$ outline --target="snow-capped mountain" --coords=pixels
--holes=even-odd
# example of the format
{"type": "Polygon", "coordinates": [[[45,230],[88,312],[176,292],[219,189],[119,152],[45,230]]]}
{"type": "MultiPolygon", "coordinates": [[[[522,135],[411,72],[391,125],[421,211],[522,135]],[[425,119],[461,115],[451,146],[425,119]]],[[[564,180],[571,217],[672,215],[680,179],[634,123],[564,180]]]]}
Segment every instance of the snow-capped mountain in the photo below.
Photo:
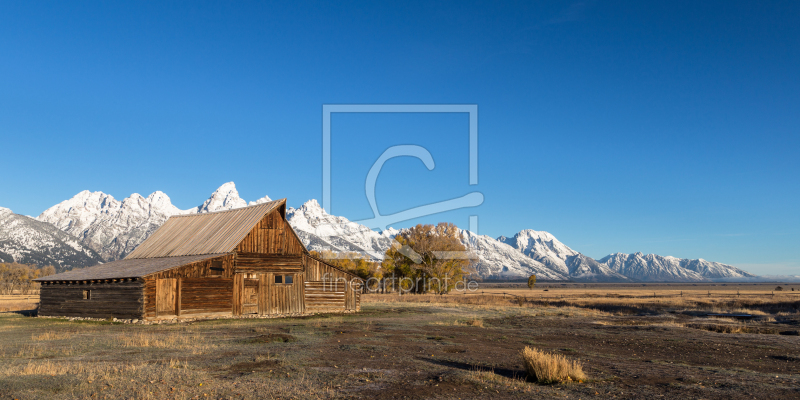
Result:
{"type": "Polygon", "coordinates": [[[578,254],[568,257],[565,262],[569,270],[569,275],[571,279],[586,282],[630,282],[631,279],[615,271],[611,270],[608,266],[582,254],[578,254]]]}
{"type": "Polygon", "coordinates": [[[26,264],[51,265],[56,267],[58,273],[74,267],[82,267],[94,265],[104,261],[97,253],[80,243],[79,239],[62,231],[50,224],[26,216],[15,214],[9,209],[0,207],[0,262],[14,262],[26,264]]]}
{"type": "Polygon", "coordinates": [[[529,257],[541,263],[547,267],[568,276],[573,280],[590,281],[611,281],[620,282],[629,281],[628,278],[612,270],[607,266],[570,248],[555,238],[552,234],[543,231],[523,230],[511,238],[501,236],[497,240],[507,244],[529,257]]]}
{"type": "Polygon", "coordinates": [[[52,224],[63,231],[79,238],[82,244],[98,252],[107,261],[121,259],[151,234],[172,215],[186,213],[173,205],[167,195],[159,191],[150,194],[147,198],[135,193],[121,201],[116,200],[113,196],[100,192],[82,191],[70,199],[48,209],[38,216],[37,220],[52,224]]]}
{"type": "MultiPolygon", "coordinates": [[[[146,198],[136,193],[121,201],[116,200],[113,196],[100,192],[82,191],[70,199],[48,209],[38,216],[37,220],[50,223],[62,230],[79,238],[83,244],[98,252],[105,260],[110,261],[123,258],[158,228],[172,215],[210,212],[226,210],[247,206],[247,202],[240,198],[234,182],[228,182],[219,187],[208,199],[199,206],[188,210],[182,210],[174,206],[168,196],[158,190],[146,198]]],[[[249,204],[254,205],[269,201],[269,197],[265,197],[249,204]]]]}
{"type": "MultiPolygon", "coordinates": [[[[525,277],[535,273],[540,279],[553,280],[604,281],[699,281],[713,279],[751,278],[756,276],[729,265],[701,260],[693,260],[651,255],[615,253],[597,261],[576,251],[557,240],[552,234],[543,231],[523,230],[510,238],[502,236],[497,239],[461,230],[462,241],[479,257],[475,268],[482,277],[525,277]]],[[[267,196],[249,203],[240,197],[233,181],[221,185],[203,204],[188,210],[181,210],[174,206],[167,195],[156,191],[146,198],[136,193],[121,201],[101,192],[83,191],[72,198],[50,208],[37,217],[38,221],[51,224],[79,240],[82,247],[96,250],[106,261],[123,258],[158,228],[171,215],[209,212],[232,209],[271,201],[267,196]]],[[[287,219],[309,250],[360,253],[375,259],[381,259],[399,231],[391,228],[379,233],[347,218],[328,214],[315,200],[309,200],[300,207],[287,209],[287,219]]]]}
{"type": "Polygon", "coordinates": [[[248,203],[240,197],[234,182],[227,182],[214,191],[210,197],[202,204],[194,209],[186,210],[185,213],[203,213],[227,210],[260,204],[267,202],[272,201],[267,195],[255,201],[248,203]]]}
{"type": "Polygon", "coordinates": [[[680,259],[680,263],[681,267],[697,272],[706,278],[713,279],[740,278],[755,278],[756,276],[733,266],[720,263],[707,261],[703,259],[680,259]]]}
{"type": "MultiPolygon", "coordinates": [[[[390,228],[380,233],[374,231],[363,225],[350,221],[346,218],[328,214],[315,200],[309,200],[298,209],[288,208],[286,218],[309,250],[330,250],[336,252],[355,252],[367,255],[374,259],[382,259],[387,249],[391,246],[392,240],[400,231],[390,228]]],[[[566,275],[548,268],[535,260],[530,259],[513,248],[490,237],[479,235],[460,229],[462,241],[480,258],[475,266],[481,276],[493,277],[527,276],[533,274],[550,280],[567,279],[566,275]]]]}
{"type": "Polygon", "coordinates": [[[512,238],[501,236],[497,240],[507,244],[551,269],[558,271],[565,275],[569,274],[569,269],[566,264],[566,258],[580,254],[559,241],[551,234],[547,232],[531,230],[523,230],[518,233],[512,238]]]}
{"type": "Polygon", "coordinates": [[[461,241],[473,252],[479,257],[475,267],[479,275],[486,278],[496,278],[527,277],[534,273],[539,279],[550,280],[568,280],[568,275],[558,270],[552,269],[538,261],[527,256],[515,248],[503,242],[484,235],[479,235],[466,230],[461,230],[461,241]]]}
{"type": "Polygon", "coordinates": [[[599,260],[613,270],[630,278],[643,281],[700,281],[721,278],[746,278],[755,276],[732,266],[724,264],[708,262],[702,259],[694,260],[651,254],[644,255],[638,252],[633,254],[614,253],[599,260]]]}
{"type": "Polygon", "coordinates": [[[363,254],[375,259],[382,259],[385,252],[391,245],[392,239],[398,230],[388,229],[381,233],[372,230],[363,225],[350,221],[346,218],[330,215],[321,207],[317,201],[312,199],[296,209],[289,207],[287,211],[287,219],[309,250],[321,251],[326,250],[337,252],[355,252],[363,254]]]}

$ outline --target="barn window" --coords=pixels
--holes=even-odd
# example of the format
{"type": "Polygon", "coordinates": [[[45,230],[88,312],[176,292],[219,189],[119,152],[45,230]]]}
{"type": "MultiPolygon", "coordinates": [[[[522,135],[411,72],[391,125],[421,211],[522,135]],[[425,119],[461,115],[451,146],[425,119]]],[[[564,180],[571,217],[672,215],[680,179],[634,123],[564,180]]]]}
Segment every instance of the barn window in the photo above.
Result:
{"type": "Polygon", "coordinates": [[[91,298],[91,290],[82,290],[82,295],[84,300],[90,300],[91,298]]]}
{"type": "Polygon", "coordinates": [[[214,277],[220,277],[223,275],[224,271],[223,264],[221,260],[215,260],[217,261],[212,261],[209,270],[209,276],[214,277]]]}
{"type": "Polygon", "coordinates": [[[283,276],[279,275],[275,275],[275,283],[278,284],[283,283],[283,276]]]}
{"type": "Polygon", "coordinates": [[[285,278],[285,283],[288,284],[292,284],[293,282],[293,276],[291,275],[286,275],[285,278]]]}

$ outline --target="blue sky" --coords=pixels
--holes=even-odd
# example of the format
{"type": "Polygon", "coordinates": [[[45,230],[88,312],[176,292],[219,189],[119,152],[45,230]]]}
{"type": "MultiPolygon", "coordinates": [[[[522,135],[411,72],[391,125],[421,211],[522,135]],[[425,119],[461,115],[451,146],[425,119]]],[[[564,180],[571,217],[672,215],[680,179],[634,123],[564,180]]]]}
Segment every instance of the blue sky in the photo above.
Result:
{"type": "Polygon", "coordinates": [[[800,74],[800,2],[527,2],[458,2],[345,3],[179,2],[3,2],[0,6],[0,133],[3,169],[0,205],[32,216],[84,189],[107,192],[120,200],[132,193],[166,192],[181,209],[196,206],[223,182],[234,181],[244,199],[287,197],[291,206],[322,197],[322,104],[477,104],[479,112],[479,185],[468,185],[468,121],[466,114],[334,115],[332,122],[332,212],[356,220],[372,217],[364,192],[364,180],[370,166],[387,147],[410,143],[428,148],[437,165],[431,172],[413,157],[390,160],[381,172],[376,195],[383,215],[479,190],[486,198],[480,207],[429,216],[394,225],[451,221],[466,228],[469,215],[479,215],[479,232],[495,237],[528,228],[548,231],[573,248],[597,259],[613,252],[643,252],[731,263],[758,274],[800,274],[800,180],[800,74]]]}

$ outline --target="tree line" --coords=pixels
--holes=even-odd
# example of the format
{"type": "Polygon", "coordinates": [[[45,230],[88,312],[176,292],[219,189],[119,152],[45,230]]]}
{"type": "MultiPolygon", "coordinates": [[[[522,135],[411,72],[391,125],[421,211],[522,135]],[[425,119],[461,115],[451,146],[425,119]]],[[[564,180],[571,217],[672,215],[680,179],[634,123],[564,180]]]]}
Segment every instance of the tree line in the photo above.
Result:
{"type": "Polygon", "coordinates": [[[56,270],[54,266],[50,265],[42,267],[32,265],[13,263],[0,263],[0,294],[4,295],[19,294],[25,295],[34,293],[39,287],[38,283],[32,281],[35,279],[55,274],[56,270]]]}

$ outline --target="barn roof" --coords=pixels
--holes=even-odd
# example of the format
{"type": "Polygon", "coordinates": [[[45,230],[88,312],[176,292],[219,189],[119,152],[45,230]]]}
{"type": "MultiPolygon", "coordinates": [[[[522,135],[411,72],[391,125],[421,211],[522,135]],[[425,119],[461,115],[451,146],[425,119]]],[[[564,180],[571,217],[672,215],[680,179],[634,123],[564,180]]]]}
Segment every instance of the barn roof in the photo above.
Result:
{"type": "Polygon", "coordinates": [[[35,279],[35,281],[63,281],[86,280],[105,279],[128,278],[140,278],[158,272],[183,265],[221,256],[225,254],[208,254],[204,255],[198,255],[171,257],[140,259],[125,259],[107,263],[91,267],[74,270],[58,274],[35,279]]]}
{"type": "Polygon", "coordinates": [[[127,256],[124,260],[151,258],[228,253],[234,250],[260,220],[267,214],[285,204],[286,198],[253,206],[224,211],[198,214],[172,216],[164,224],[127,256]]]}

